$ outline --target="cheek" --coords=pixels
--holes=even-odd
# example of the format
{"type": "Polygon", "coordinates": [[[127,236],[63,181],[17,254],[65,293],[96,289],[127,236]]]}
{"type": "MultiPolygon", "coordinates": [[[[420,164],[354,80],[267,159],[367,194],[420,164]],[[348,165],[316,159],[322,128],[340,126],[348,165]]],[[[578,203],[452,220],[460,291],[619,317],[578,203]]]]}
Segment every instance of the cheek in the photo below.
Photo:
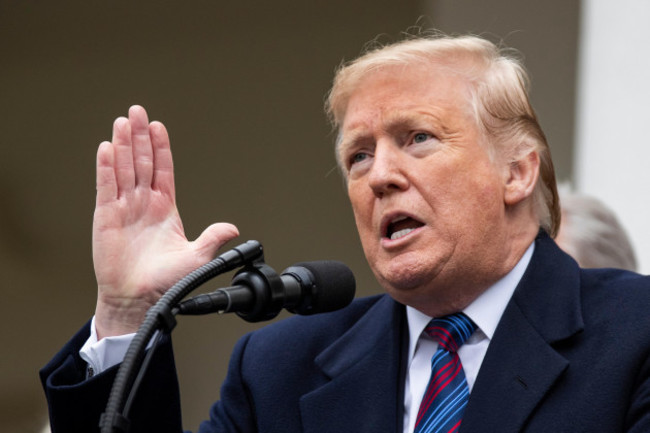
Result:
{"type": "Polygon", "coordinates": [[[367,194],[362,194],[359,187],[352,185],[354,186],[348,186],[348,195],[352,208],[358,231],[362,241],[364,241],[364,236],[372,230],[372,210],[373,202],[368,198],[367,194]]]}
{"type": "Polygon", "coordinates": [[[362,243],[365,249],[367,242],[371,241],[371,226],[369,217],[365,213],[361,213],[356,209],[354,209],[354,216],[358,234],[362,243]]]}
{"type": "Polygon", "coordinates": [[[462,185],[464,197],[472,198],[472,201],[480,206],[486,203],[494,203],[496,198],[503,194],[503,182],[500,174],[489,160],[475,162],[474,164],[468,164],[459,175],[459,183],[462,185]]]}
{"type": "Polygon", "coordinates": [[[476,176],[476,172],[458,171],[454,173],[448,173],[429,185],[436,185],[424,189],[425,200],[434,213],[432,221],[438,232],[438,236],[447,236],[451,239],[456,239],[460,237],[465,237],[475,230],[479,231],[494,223],[494,218],[498,216],[501,191],[493,176],[476,176]]]}
{"type": "Polygon", "coordinates": [[[347,191],[350,202],[355,215],[366,215],[370,212],[369,207],[372,203],[372,195],[368,186],[358,181],[348,179],[347,191]]]}
{"type": "Polygon", "coordinates": [[[464,226],[463,236],[466,242],[475,247],[493,232],[497,232],[503,221],[504,208],[502,198],[497,184],[488,182],[482,184],[476,183],[472,191],[462,203],[462,207],[457,213],[462,216],[458,222],[464,226]]]}

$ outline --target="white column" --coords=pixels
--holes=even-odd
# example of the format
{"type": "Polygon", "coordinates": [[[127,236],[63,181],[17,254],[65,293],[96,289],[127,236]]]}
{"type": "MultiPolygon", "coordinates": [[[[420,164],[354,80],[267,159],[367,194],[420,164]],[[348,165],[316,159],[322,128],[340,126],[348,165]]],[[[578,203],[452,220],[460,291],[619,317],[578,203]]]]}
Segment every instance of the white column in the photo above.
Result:
{"type": "Polygon", "coordinates": [[[631,238],[635,248],[641,273],[650,273],[650,0],[583,0],[578,81],[575,175],[576,189],[600,199],[615,210],[631,238]]]}

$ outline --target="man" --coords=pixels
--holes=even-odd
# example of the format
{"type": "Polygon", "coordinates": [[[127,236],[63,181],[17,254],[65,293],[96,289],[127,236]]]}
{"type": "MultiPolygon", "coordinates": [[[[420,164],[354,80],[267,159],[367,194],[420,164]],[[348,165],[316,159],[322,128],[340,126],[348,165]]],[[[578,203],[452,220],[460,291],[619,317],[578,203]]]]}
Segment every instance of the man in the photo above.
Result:
{"type": "MultiPolygon", "coordinates": [[[[476,37],[413,39],[367,53],[338,71],[328,102],[328,110],[338,131],[337,151],[364,251],[372,270],[388,294],[359,300],[342,311],[309,317],[293,317],[246,336],[236,345],[221,395],[200,431],[275,432],[426,432],[431,411],[444,409],[448,414],[436,418],[449,431],[479,432],[650,431],[649,363],[650,343],[650,280],[635,274],[616,271],[584,271],[551,240],[559,225],[558,199],[548,146],[528,101],[525,73],[518,62],[503,55],[493,44],[476,37]],[[441,388],[428,387],[429,375],[436,386],[438,354],[449,357],[453,373],[441,388]],[[438,339],[444,322],[462,321],[465,342],[438,339]],[[458,393],[453,405],[436,399],[450,392],[458,393]]],[[[174,201],[171,157],[165,127],[155,122],[149,125],[143,108],[132,107],[128,118],[115,121],[113,141],[100,144],[97,167],[98,190],[93,242],[99,293],[95,318],[42,370],[54,431],[92,431],[102,410],[119,356],[101,346],[116,343],[106,338],[134,331],[163,290],[186,272],[211,258],[219,246],[237,235],[234,225],[212,225],[194,242],[186,242],[174,201]],[[88,378],[87,365],[102,372],[88,378]]],[[[168,341],[159,348],[132,409],[132,431],[180,431],[180,418],[173,362],[168,341]]]]}

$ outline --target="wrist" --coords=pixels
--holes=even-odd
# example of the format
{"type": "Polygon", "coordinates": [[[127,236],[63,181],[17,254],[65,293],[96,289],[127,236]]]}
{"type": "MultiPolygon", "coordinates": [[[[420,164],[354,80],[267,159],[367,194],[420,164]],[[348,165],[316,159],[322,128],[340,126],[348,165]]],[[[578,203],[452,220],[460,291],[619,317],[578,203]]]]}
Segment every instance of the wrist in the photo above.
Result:
{"type": "Polygon", "coordinates": [[[95,326],[98,341],[106,337],[117,336],[134,333],[138,330],[150,305],[140,300],[128,299],[104,299],[100,296],[98,300],[95,312],[95,326]]]}

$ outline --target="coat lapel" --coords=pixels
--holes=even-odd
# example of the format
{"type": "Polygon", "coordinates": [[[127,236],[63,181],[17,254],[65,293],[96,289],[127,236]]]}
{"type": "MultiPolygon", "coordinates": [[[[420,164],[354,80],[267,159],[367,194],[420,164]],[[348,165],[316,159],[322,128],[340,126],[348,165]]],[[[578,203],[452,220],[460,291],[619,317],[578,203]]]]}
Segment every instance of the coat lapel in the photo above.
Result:
{"type": "MultiPolygon", "coordinates": [[[[460,432],[492,431],[502,433],[521,432],[537,407],[569,366],[569,361],[557,352],[555,347],[578,334],[583,328],[579,292],[579,270],[575,262],[559,250],[547,235],[541,234],[536,241],[535,253],[498,326],[485,357],[470,397],[460,432]]],[[[324,385],[302,397],[300,404],[305,433],[354,432],[392,433],[401,432],[404,368],[403,361],[405,316],[402,307],[385,295],[345,334],[320,354],[315,362],[327,380],[324,385]]]]}
{"type": "Polygon", "coordinates": [[[316,364],[329,380],[325,385],[303,396],[300,402],[302,420],[305,433],[346,432],[378,432],[395,433],[401,426],[401,405],[397,401],[402,399],[401,385],[402,379],[401,356],[394,356],[402,351],[400,334],[404,325],[403,307],[385,295],[345,334],[320,354],[316,359],[316,364]]]}
{"type": "Polygon", "coordinates": [[[492,431],[503,433],[512,433],[521,431],[536,408],[568,366],[569,362],[554,349],[554,345],[571,338],[581,331],[583,327],[579,296],[579,271],[575,262],[559,250],[552,240],[545,234],[541,234],[536,241],[535,253],[498,326],[485,357],[470,398],[461,427],[461,432],[492,431]]]}

